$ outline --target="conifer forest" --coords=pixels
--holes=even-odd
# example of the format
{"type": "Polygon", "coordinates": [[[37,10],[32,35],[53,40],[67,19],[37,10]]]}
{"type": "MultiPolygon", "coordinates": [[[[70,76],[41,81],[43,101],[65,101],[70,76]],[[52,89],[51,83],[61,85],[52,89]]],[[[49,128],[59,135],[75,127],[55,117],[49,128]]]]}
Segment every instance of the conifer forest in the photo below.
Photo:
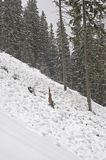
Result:
{"type": "Polygon", "coordinates": [[[56,8],[57,6],[58,17],[57,30],[55,33],[53,23],[49,24],[48,23],[46,15],[43,10],[39,13],[37,4],[37,0],[28,0],[25,7],[22,6],[22,0],[0,0],[0,50],[5,52],[26,63],[30,66],[39,69],[41,72],[55,81],[60,83],[64,85],[64,90],[67,90],[67,86],[68,87],[77,91],[82,95],[86,96],[88,101],[89,110],[93,110],[90,103],[91,99],[100,104],[104,106],[106,105],[106,67],[106,28],[104,23],[104,19],[106,18],[106,4],[105,0],[54,0],[53,2],[56,8]],[[71,34],[68,34],[67,29],[67,24],[70,31],[71,34]],[[68,19],[68,24],[65,23],[65,19],[68,19]]]}

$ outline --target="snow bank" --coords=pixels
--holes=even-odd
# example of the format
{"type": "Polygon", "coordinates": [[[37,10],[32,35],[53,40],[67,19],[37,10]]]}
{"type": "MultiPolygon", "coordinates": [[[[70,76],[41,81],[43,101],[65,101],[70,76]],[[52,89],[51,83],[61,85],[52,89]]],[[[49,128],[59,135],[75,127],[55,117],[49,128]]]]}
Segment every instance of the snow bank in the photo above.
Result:
{"type": "Polygon", "coordinates": [[[106,158],[106,109],[92,101],[92,105],[94,114],[87,111],[87,107],[86,98],[82,96],[77,92],[69,89],[65,92],[63,90],[63,86],[53,81],[47,77],[43,75],[36,69],[31,68],[25,64],[7,54],[3,52],[0,55],[0,90],[1,88],[0,95],[0,109],[6,112],[15,119],[21,120],[32,130],[43,136],[48,137],[53,141],[53,143],[60,147],[62,147],[72,152],[84,160],[105,160],[106,158]],[[51,87],[52,96],[55,103],[55,109],[52,109],[48,104],[48,87],[51,87]],[[35,95],[31,94],[28,89],[29,85],[34,88],[35,95]]]}

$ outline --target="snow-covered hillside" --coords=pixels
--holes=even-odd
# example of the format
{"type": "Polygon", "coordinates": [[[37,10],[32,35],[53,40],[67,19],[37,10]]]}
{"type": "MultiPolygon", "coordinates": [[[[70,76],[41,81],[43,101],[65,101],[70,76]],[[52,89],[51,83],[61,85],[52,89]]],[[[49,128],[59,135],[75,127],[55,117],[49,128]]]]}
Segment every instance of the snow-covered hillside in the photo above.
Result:
{"type": "Polygon", "coordinates": [[[0,160],[59,160],[57,159],[66,160],[78,160],[78,158],[76,157],[71,153],[60,148],[56,146],[51,144],[51,143],[40,136],[37,135],[37,134],[30,131],[21,123],[12,119],[11,119],[2,112],[0,110],[0,160]]]}
{"type": "Polygon", "coordinates": [[[106,160],[106,109],[96,103],[92,102],[93,109],[93,113],[87,111],[87,107],[86,98],[82,96],[77,92],[69,89],[65,92],[63,90],[63,86],[51,80],[45,76],[41,74],[38,70],[31,68],[25,64],[7,54],[3,52],[0,55],[0,110],[2,110],[9,114],[12,118],[23,121],[29,129],[34,131],[42,136],[47,137],[52,140],[52,142],[58,146],[66,149],[72,152],[78,156],[83,160],[106,160]],[[52,95],[55,105],[55,109],[51,108],[48,104],[48,87],[52,88],[51,89],[52,95]],[[29,92],[28,87],[34,88],[35,95],[29,92]]]}

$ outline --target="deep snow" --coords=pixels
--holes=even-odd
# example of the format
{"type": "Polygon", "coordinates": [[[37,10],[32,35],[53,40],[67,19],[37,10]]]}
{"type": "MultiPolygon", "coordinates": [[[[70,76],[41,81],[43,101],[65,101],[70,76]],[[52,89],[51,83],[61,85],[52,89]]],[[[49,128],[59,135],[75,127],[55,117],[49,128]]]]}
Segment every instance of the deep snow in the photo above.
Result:
{"type": "Polygon", "coordinates": [[[21,122],[11,119],[2,112],[0,110],[0,160],[59,160],[57,159],[66,160],[78,160],[78,158],[70,153],[70,152],[64,150],[56,146],[51,144],[47,139],[45,140],[40,136],[37,135],[37,134],[30,131],[26,128],[25,127],[21,122]]]}
{"type": "Polygon", "coordinates": [[[69,89],[65,92],[63,90],[63,86],[51,80],[47,77],[43,75],[36,69],[30,68],[30,67],[9,55],[3,52],[0,55],[0,109],[4,111],[8,114],[15,119],[22,120],[29,128],[31,130],[39,134],[52,140],[52,142],[58,146],[66,149],[72,152],[78,156],[83,160],[106,160],[106,108],[101,106],[97,104],[92,101],[93,113],[87,111],[87,107],[86,98],[82,96],[77,92],[69,89]],[[48,87],[51,87],[52,96],[55,103],[55,109],[52,109],[48,104],[48,87]],[[33,87],[35,92],[36,96],[30,93],[28,89],[29,86],[33,87]]]}

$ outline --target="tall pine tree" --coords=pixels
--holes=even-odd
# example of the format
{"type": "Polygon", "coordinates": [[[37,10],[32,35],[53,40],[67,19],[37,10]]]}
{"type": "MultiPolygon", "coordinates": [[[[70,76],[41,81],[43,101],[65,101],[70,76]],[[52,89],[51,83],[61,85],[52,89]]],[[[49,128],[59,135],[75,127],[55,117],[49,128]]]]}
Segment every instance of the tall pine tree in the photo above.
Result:
{"type": "Polygon", "coordinates": [[[3,32],[2,30],[3,36],[3,49],[7,52],[11,54],[17,58],[21,59],[21,41],[22,43],[21,39],[22,37],[21,33],[22,19],[22,9],[21,0],[4,0],[3,3],[4,10],[3,19],[3,32]]]}
{"type": "Polygon", "coordinates": [[[2,36],[3,24],[3,4],[2,0],[0,0],[0,50],[4,49],[2,47],[2,36]]]}
{"type": "Polygon", "coordinates": [[[40,19],[40,48],[39,63],[39,67],[42,72],[47,75],[50,76],[49,65],[48,56],[49,58],[49,49],[50,45],[49,44],[49,37],[48,24],[46,19],[46,15],[45,15],[44,11],[42,11],[40,19]]]}
{"type": "Polygon", "coordinates": [[[63,47],[60,45],[62,45],[61,43],[61,39],[60,26],[60,22],[58,22],[57,27],[58,25],[57,34],[57,38],[58,54],[58,72],[59,70],[58,75],[58,81],[61,83],[63,83],[63,71],[62,66],[63,68],[62,63],[62,55],[61,48],[63,48],[64,57],[65,71],[65,75],[66,85],[69,87],[71,87],[71,66],[70,62],[71,64],[70,53],[69,44],[67,36],[65,27],[64,26],[63,24],[63,29],[62,33],[63,37],[63,47]]]}
{"type": "Polygon", "coordinates": [[[53,25],[51,24],[50,24],[49,39],[49,46],[50,44],[48,58],[49,63],[48,66],[49,64],[50,77],[56,81],[58,79],[57,74],[57,64],[58,66],[57,62],[58,64],[57,56],[58,58],[57,53],[57,47],[56,40],[53,29],[53,25]]]}
{"type": "MultiPolygon", "coordinates": [[[[88,64],[89,75],[90,81],[91,93],[92,99],[101,104],[103,104],[103,99],[104,89],[103,85],[104,73],[103,68],[104,62],[103,62],[105,50],[104,42],[104,29],[100,26],[100,21],[102,21],[105,10],[105,1],[103,0],[98,1],[92,0],[94,1],[85,1],[86,15],[86,19],[87,43],[88,64]]],[[[78,1],[71,0],[67,0],[66,3],[68,6],[72,6],[68,13],[71,17],[71,21],[70,22],[73,35],[71,39],[74,47],[72,55],[72,85],[73,89],[75,89],[79,91],[84,95],[86,95],[85,84],[85,73],[84,60],[85,56],[84,54],[83,37],[82,18],[82,0],[78,1]]]]}
{"type": "Polygon", "coordinates": [[[37,64],[39,52],[39,26],[40,28],[39,23],[39,15],[38,11],[37,4],[36,0],[29,0],[25,9],[24,14],[24,50],[23,54],[24,53],[23,57],[25,62],[30,63],[32,66],[37,67],[37,64]]]}

